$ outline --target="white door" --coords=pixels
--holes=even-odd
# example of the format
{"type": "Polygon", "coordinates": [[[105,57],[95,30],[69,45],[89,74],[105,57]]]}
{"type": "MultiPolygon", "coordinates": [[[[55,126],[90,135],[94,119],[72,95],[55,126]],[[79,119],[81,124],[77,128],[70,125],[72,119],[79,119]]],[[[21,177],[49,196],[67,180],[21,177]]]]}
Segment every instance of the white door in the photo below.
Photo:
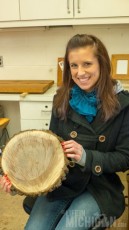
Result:
{"type": "Polygon", "coordinates": [[[21,20],[27,20],[46,19],[58,19],[69,18],[73,18],[73,0],[45,0],[47,1],[39,0],[20,0],[20,4],[21,20]]]}
{"type": "Polygon", "coordinates": [[[19,14],[19,0],[0,0],[0,21],[10,21],[17,20],[21,19],[18,17],[20,17],[19,14]]]}
{"type": "Polygon", "coordinates": [[[74,0],[74,10],[75,18],[86,18],[111,17],[120,17],[129,16],[129,0],[74,0]]]}

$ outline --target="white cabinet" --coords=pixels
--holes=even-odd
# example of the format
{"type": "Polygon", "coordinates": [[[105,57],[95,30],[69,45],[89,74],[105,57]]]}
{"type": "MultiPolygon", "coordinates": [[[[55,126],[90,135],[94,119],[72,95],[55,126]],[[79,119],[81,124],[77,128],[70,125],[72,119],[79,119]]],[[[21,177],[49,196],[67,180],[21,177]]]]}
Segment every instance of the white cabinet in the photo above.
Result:
{"type": "Polygon", "coordinates": [[[45,1],[41,0],[0,0],[0,28],[9,27],[23,27],[50,26],[54,26],[79,25],[102,24],[129,24],[129,0],[61,0],[49,0],[45,1]]]}
{"type": "Polygon", "coordinates": [[[45,1],[45,2],[41,0],[20,0],[20,5],[21,19],[24,20],[48,19],[60,19],[81,18],[87,18],[116,17],[120,17],[129,16],[129,1],[127,0],[96,0],[65,0],[62,1],[58,0],[53,0],[55,1],[49,0],[45,1]]]}
{"type": "Polygon", "coordinates": [[[22,119],[21,122],[21,130],[24,131],[22,130],[36,129],[43,130],[41,129],[46,130],[50,129],[49,128],[50,120],[45,119],[47,120],[41,120],[35,119],[37,120],[30,119],[26,120],[28,119],[22,119]]]}
{"type": "Polygon", "coordinates": [[[77,18],[92,18],[105,17],[122,17],[129,16],[129,0],[92,0],[74,0],[74,17],[77,18]]]}
{"type": "Polygon", "coordinates": [[[20,0],[20,4],[21,20],[26,20],[45,19],[56,19],[73,18],[73,0],[62,0],[64,1],[57,0],[51,1],[53,0],[42,1],[44,0],[20,0]]]}
{"type": "Polygon", "coordinates": [[[21,101],[20,104],[21,123],[21,130],[34,129],[48,129],[49,127],[51,115],[52,107],[52,101],[43,102],[39,101],[21,101]]]}
{"type": "Polygon", "coordinates": [[[48,130],[49,126],[51,115],[53,100],[53,98],[56,93],[57,89],[57,85],[55,84],[43,94],[28,94],[24,97],[23,98],[21,94],[17,94],[1,93],[0,96],[0,100],[6,111],[6,115],[10,118],[10,121],[8,127],[8,131],[11,138],[14,134],[15,134],[20,132],[21,130],[36,129],[44,129],[48,130]]]}
{"type": "Polygon", "coordinates": [[[9,21],[18,20],[20,19],[19,12],[19,0],[0,0],[0,21],[9,21]]]}

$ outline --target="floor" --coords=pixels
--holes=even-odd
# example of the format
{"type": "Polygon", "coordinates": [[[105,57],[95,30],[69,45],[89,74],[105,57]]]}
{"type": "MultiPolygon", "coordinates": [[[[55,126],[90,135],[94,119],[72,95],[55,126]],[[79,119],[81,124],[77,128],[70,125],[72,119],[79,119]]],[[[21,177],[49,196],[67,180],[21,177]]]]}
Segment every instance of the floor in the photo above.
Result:
{"type": "Polygon", "coordinates": [[[127,225],[129,224],[127,224],[128,220],[128,208],[126,208],[125,211],[122,216],[113,223],[113,226],[108,230],[129,230],[127,225]]]}
{"type": "Polygon", "coordinates": [[[0,230],[23,230],[26,222],[28,218],[28,216],[24,211],[22,207],[22,202],[24,198],[25,197],[17,195],[15,196],[11,196],[11,195],[4,192],[0,189],[0,230]]]}

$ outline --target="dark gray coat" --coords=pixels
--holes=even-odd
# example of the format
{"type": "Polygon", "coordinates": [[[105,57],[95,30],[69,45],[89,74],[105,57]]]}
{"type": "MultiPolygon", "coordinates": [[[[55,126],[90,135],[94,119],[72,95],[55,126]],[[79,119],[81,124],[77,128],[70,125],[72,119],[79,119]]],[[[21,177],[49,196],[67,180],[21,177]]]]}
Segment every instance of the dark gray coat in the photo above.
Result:
{"type": "Polygon", "coordinates": [[[94,121],[90,125],[87,121],[85,117],[78,114],[71,109],[69,110],[67,122],[59,120],[53,113],[51,118],[50,129],[55,133],[60,136],[65,140],[73,139],[82,145],[86,152],[86,162],[85,167],[81,167],[77,163],[74,168],[70,168],[66,179],[59,188],[48,194],[48,198],[52,200],[64,198],[72,198],[77,196],[83,192],[87,188],[97,201],[102,213],[107,215],[108,217],[112,216],[117,218],[121,215],[125,208],[123,192],[124,188],[119,178],[115,172],[126,171],[129,167],[129,94],[127,91],[123,91],[118,94],[119,101],[121,106],[121,110],[119,114],[111,119],[105,123],[100,120],[101,111],[99,111],[94,121]],[[73,130],[77,132],[77,137],[72,139],[70,134],[73,130]]]}

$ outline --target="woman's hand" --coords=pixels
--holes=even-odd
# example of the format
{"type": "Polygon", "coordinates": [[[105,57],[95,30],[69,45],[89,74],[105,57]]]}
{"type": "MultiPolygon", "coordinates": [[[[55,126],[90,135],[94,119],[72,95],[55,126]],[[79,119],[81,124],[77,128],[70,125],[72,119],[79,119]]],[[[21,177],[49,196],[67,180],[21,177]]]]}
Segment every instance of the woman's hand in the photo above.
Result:
{"type": "Polygon", "coordinates": [[[65,141],[61,143],[63,149],[65,153],[68,158],[72,158],[73,159],[77,162],[81,160],[83,151],[83,147],[79,144],[73,140],[68,140],[70,141],[65,141]]]}
{"type": "Polygon", "coordinates": [[[2,189],[6,192],[10,193],[11,192],[10,189],[12,184],[11,183],[7,176],[8,175],[5,175],[1,177],[0,180],[0,185],[2,189]]]}

